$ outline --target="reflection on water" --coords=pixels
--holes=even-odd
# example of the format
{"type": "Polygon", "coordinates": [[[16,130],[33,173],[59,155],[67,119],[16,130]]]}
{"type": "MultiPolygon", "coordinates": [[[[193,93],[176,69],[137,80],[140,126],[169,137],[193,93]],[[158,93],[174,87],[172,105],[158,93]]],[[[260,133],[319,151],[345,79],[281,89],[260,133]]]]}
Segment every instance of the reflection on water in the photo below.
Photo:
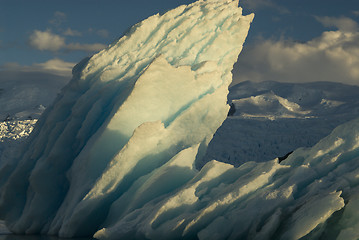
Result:
{"type": "Polygon", "coordinates": [[[68,239],[70,238],[61,238],[52,236],[38,235],[19,235],[7,234],[1,235],[0,233],[0,240],[96,240],[93,238],[74,238],[68,239]]]}

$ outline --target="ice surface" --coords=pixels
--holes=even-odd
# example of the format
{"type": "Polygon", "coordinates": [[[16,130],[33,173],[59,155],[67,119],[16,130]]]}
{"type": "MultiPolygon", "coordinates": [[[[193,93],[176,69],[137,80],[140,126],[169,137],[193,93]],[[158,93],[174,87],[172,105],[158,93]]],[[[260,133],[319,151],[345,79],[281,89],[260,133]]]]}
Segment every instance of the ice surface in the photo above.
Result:
{"type": "MultiPolygon", "coordinates": [[[[0,218],[4,219],[9,229],[17,234],[47,234],[65,237],[88,236],[103,228],[96,236],[100,238],[117,238],[110,234],[112,226],[116,226],[149,204],[156,204],[195,177],[200,179],[193,181],[200,186],[212,186],[213,179],[230,166],[215,167],[219,164],[208,164],[208,172],[197,173],[194,167],[195,160],[202,157],[210,140],[227,115],[228,109],[227,100],[228,86],[232,79],[231,71],[245,40],[253,15],[242,16],[242,9],[238,7],[238,1],[209,0],[196,2],[187,6],[181,6],[162,15],[157,14],[135,25],[124,36],[104,50],[78,64],[73,70],[73,78],[58,96],[53,105],[47,108],[30,136],[19,157],[5,162],[0,169],[0,218]]],[[[177,212],[177,204],[185,197],[188,204],[195,203],[197,198],[186,199],[194,195],[190,190],[184,192],[181,198],[174,198],[174,203],[167,203],[175,209],[168,214],[165,204],[162,213],[149,229],[120,228],[124,235],[133,236],[151,235],[159,236],[164,228],[157,229],[165,219],[163,215],[172,215],[177,212]]],[[[177,237],[180,233],[175,229],[166,233],[177,237]]],[[[188,228],[188,234],[193,234],[193,228],[188,228]]]]}

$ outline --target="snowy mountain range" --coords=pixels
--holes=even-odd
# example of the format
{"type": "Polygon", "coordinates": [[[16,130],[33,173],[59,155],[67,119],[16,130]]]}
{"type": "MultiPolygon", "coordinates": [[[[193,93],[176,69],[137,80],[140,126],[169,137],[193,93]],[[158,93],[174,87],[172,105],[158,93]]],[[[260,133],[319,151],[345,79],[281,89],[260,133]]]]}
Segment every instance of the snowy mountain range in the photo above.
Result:
{"type": "Polygon", "coordinates": [[[233,115],[228,117],[217,131],[210,144],[203,162],[213,159],[239,166],[245,162],[252,161],[261,162],[271,160],[277,157],[282,157],[300,147],[311,147],[321,139],[330,134],[335,127],[359,116],[359,87],[337,83],[325,82],[301,83],[281,83],[272,81],[258,82],[247,81],[236,85],[230,88],[230,92],[227,100],[235,106],[235,111],[233,115]]]}

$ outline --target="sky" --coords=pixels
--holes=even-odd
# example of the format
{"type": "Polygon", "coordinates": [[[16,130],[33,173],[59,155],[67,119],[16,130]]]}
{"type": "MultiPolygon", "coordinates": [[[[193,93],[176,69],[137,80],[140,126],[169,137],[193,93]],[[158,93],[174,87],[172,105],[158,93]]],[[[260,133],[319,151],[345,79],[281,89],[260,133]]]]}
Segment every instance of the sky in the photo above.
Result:
{"type": "MultiPolygon", "coordinates": [[[[233,84],[247,80],[258,81],[271,80],[285,82],[331,81],[359,85],[359,0],[240,0],[240,6],[243,7],[244,14],[255,13],[255,17],[243,50],[234,69],[233,84]]],[[[0,80],[10,76],[14,78],[26,78],[31,71],[32,77],[49,78],[54,75],[63,77],[64,81],[70,80],[72,67],[82,59],[99,51],[120,37],[132,25],[156,13],[162,13],[183,4],[190,4],[193,0],[39,0],[0,0],[0,80]]]]}

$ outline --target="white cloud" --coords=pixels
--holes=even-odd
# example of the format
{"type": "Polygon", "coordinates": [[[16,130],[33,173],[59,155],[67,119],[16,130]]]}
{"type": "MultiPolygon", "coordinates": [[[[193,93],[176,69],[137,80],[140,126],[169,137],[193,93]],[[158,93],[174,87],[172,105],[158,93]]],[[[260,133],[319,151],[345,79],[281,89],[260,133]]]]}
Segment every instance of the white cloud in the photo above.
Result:
{"type": "Polygon", "coordinates": [[[324,17],[316,17],[316,19],[326,27],[335,27],[342,31],[349,32],[354,32],[358,30],[358,23],[351,19],[346,17],[330,17],[326,16],[324,17]]]}
{"type": "Polygon", "coordinates": [[[359,16],[359,10],[355,11],[352,12],[352,13],[357,16],[359,16]]]}
{"type": "Polygon", "coordinates": [[[72,69],[74,67],[75,63],[70,62],[66,62],[60,59],[56,58],[43,63],[34,64],[33,67],[33,68],[44,71],[51,72],[56,72],[57,74],[58,75],[67,76],[71,75],[72,69]]]}
{"type": "Polygon", "coordinates": [[[277,41],[271,40],[262,40],[255,44],[246,45],[242,54],[240,55],[238,64],[234,72],[234,82],[249,80],[257,81],[270,80],[285,82],[300,82],[323,81],[340,82],[359,86],[359,32],[350,32],[338,30],[339,31],[326,31],[319,37],[304,43],[300,43],[288,40],[288,41],[281,40],[277,41]]]}
{"type": "Polygon", "coordinates": [[[72,76],[72,69],[75,65],[75,63],[70,62],[66,62],[60,59],[56,58],[47,61],[43,63],[36,63],[32,65],[28,66],[24,65],[21,65],[15,62],[9,62],[5,64],[0,66],[0,71],[9,71],[26,73],[27,72],[35,72],[51,74],[59,76],[68,77],[72,76]]]}
{"type": "Polygon", "coordinates": [[[45,50],[52,51],[54,52],[62,50],[71,51],[82,51],[93,52],[98,51],[106,47],[106,45],[98,43],[90,44],[72,43],[66,44],[65,39],[65,38],[59,35],[53,33],[49,30],[43,31],[35,30],[30,36],[29,41],[30,45],[35,49],[44,51],[45,50]]]}
{"type": "Polygon", "coordinates": [[[66,36],[82,36],[82,33],[76,30],[70,29],[72,28],[67,28],[67,30],[62,33],[66,36]]]}
{"type": "Polygon", "coordinates": [[[30,45],[36,49],[41,50],[57,51],[64,47],[66,45],[65,42],[65,38],[62,37],[56,34],[54,34],[49,30],[44,31],[34,30],[32,34],[30,36],[29,41],[30,45]]]}

